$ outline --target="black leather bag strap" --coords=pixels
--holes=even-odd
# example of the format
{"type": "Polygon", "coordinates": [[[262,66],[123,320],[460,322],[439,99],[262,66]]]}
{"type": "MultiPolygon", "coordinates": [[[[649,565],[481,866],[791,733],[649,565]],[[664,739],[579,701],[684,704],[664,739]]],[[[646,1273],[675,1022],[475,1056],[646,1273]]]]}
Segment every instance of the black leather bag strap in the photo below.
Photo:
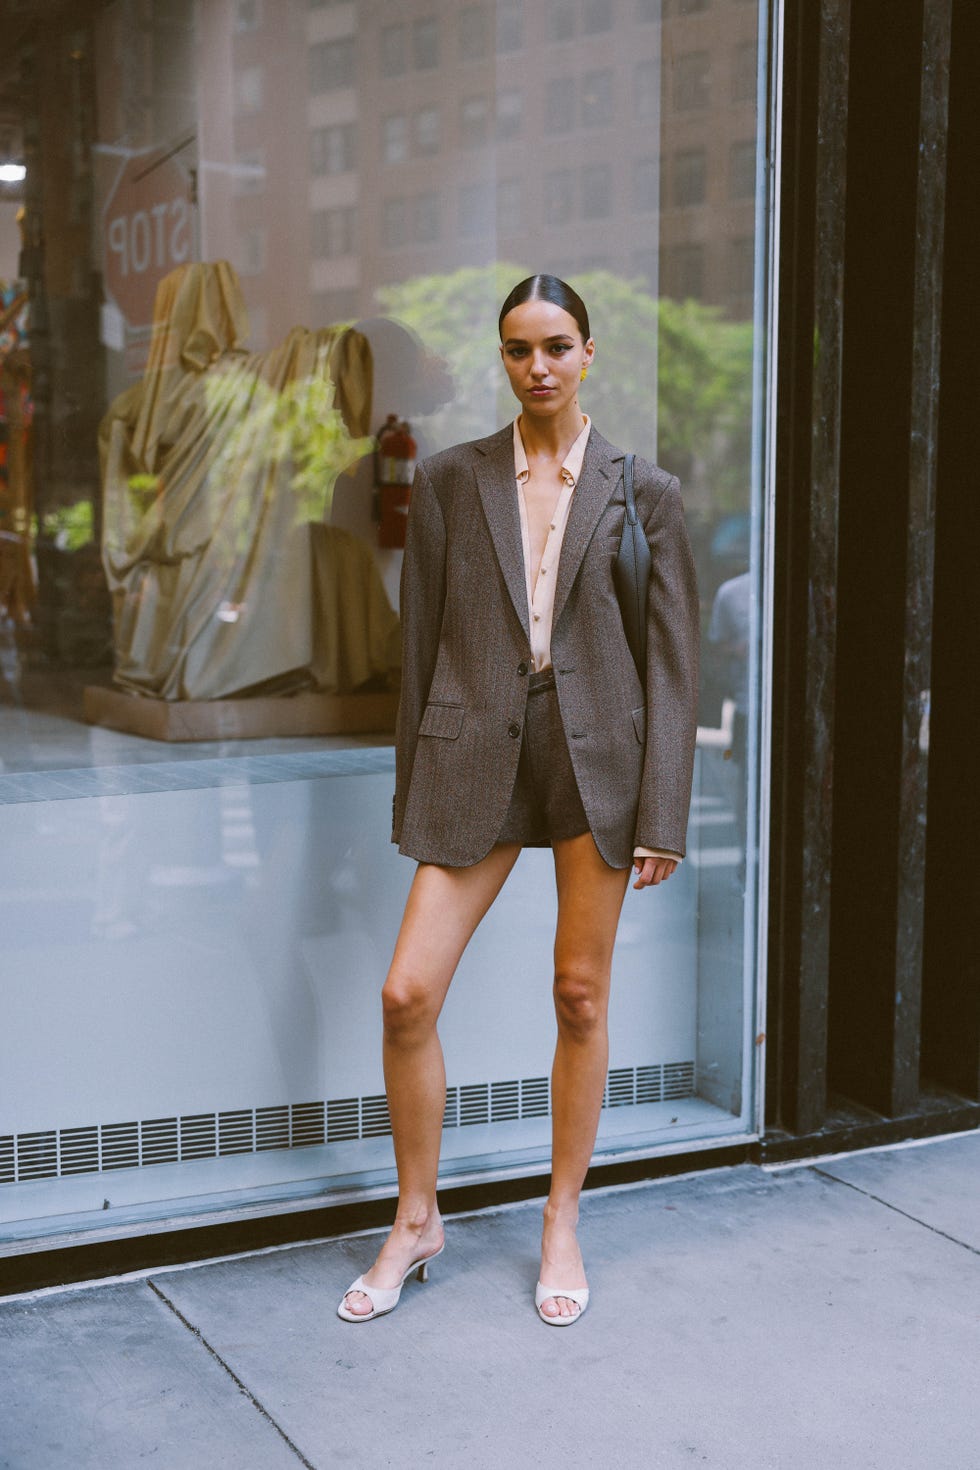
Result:
{"type": "Polygon", "coordinates": [[[649,546],[637,512],[634,490],[634,455],[626,454],[624,465],[625,516],[619,547],[613,567],[613,579],[627,640],[642,686],[646,683],[647,617],[646,607],[651,561],[649,546]]]}

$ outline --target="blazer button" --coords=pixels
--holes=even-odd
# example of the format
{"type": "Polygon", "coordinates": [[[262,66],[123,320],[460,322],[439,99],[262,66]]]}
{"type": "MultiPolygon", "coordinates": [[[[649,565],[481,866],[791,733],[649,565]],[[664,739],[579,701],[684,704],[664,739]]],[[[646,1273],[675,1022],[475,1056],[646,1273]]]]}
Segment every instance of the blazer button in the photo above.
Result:
{"type": "Polygon", "coordinates": [[[527,662],[522,660],[518,666],[517,671],[520,676],[526,676],[529,671],[529,666],[527,662]]]}
{"type": "Polygon", "coordinates": [[[521,733],[521,729],[520,725],[513,721],[508,728],[508,734],[513,738],[517,738],[521,733]]]}

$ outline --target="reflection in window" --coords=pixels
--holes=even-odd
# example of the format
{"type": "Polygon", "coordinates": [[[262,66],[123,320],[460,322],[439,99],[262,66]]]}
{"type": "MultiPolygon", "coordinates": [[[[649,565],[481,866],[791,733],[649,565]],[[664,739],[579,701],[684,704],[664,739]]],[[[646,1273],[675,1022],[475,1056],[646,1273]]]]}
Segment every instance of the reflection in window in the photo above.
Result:
{"type": "Polygon", "coordinates": [[[731,240],[728,247],[728,263],[727,267],[729,307],[735,314],[751,314],[754,279],[754,241],[750,236],[731,240]]]}
{"type": "Polygon", "coordinates": [[[463,60],[477,60],[489,55],[489,30],[487,6],[483,4],[466,6],[460,14],[460,54],[463,60]]]}
{"type": "Polygon", "coordinates": [[[311,90],[314,94],[353,85],[354,43],[352,37],[315,43],[309,49],[311,90]]]}
{"type": "Polygon", "coordinates": [[[261,9],[260,0],[236,0],[234,22],[234,28],[236,32],[243,33],[257,30],[261,23],[261,9]]]}
{"type": "Polygon", "coordinates": [[[662,17],[662,0],[636,0],[636,12],[637,20],[644,23],[658,23],[662,17]]]}
{"type": "Polygon", "coordinates": [[[238,195],[244,195],[261,193],[265,186],[266,177],[265,164],[265,150],[261,148],[247,150],[240,150],[237,154],[233,177],[234,192],[238,195]]]}
{"type": "Polygon", "coordinates": [[[594,34],[609,30],[612,26],[613,14],[612,0],[584,0],[583,15],[584,29],[587,34],[594,34]]]}
{"type": "Polygon", "coordinates": [[[464,147],[476,147],[487,141],[489,111],[487,99],[484,95],[465,99],[461,106],[461,142],[464,147]]]}
{"type": "Polygon", "coordinates": [[[408,122],[406,116],[401,113],[384,118],[382,128],[382,151],[383,159],[386,164],[394,164],[402,161],[408,157],[408,122]]]}
{"type": "Polygon", "coordinates": [[[756,165],[756,147],[754,138],[733,143],[730,150],[730,194],[733,199],[753,198],[755,191],[756,165]]]}
{"type": "Polygon", "coordinates": [[[684,16],[702,13],[709,9],[710,0],[675,0],[675,8],[677,16],[684,16]]]}
{"type": "Polygon", "coordinates": [[[633,194],[634,210],[638,212],[655,212],[659,206],[659,159],[638,159],[634,161],[633,180],[633,194]]]}
{"type": "Polygon", "coordinates": [[[659,269],[659,252],[654,246],[634,251],[632,259],[633,272],[644,282],[649,292],[654,295],[658,293],[659,269]]]}
{"type": "Polygon", "coordinates": [[[267,236],[266,229],[259,227],[251,227],[238,232],[236,253],[239,274],[243,276],[253,276],[261,274],[265,269],[267,236]]]}
{"type": "Polygon", "coordinates": [[[260,111],[263,104],[263,68],[259,66],[251,66],[238,71],[235,78],[235,97],[236,109],[243,114],[260,111]]]}
{"type": "Polygon", "coordinates": [[[381,54],[380,59],[382,76],[391,77],[403,74],[407,67],[406,48],[406,27],[400,23],[382,28],[380,39],[381,54]]]}
{"type": "Polygon", "coordinates": [[[589,219],[607,218],[612,213],[612,172],[606,164],[586,166],[582,172],[582,217],[589,219]]]}
{"type": "Polygon", "coordinates": [[[570,38],[574,35],[575,25],[575,6],[572,0],[551,0],[549,20],[549,27],[550,39],[554,41],[562,41],[570,38]]]}
{"type": "Polygon", "coordinates": [[[613,78],[611,70],[587,72],[583,79],[582,104],[582,126],[606,126],[611,123],[613,112],[613,78]]]}
{"type": "Polygon", "coordinates": [[[334,207],[313,212],[311,216],[312,230],[312,251],[314,258],[331,259],[353,254],[355,242],[355,210],[350,207],[334,207]]]}
{"type": "Polygon", "coordinates": [[[408,242],[408,201],[401,197],[384,200],[382,208],[382,237],[381,242],[384,249],[397,249],[408,242]]]}
{"type": "Polygon", "coordinates": [[[426,18],[413,23],[413,57],[415,69],[428,70],[439,66],[439,36],[438,23],[435,18],[426,18]]]}
{"type": "Polygon", "coordinates": [[[755,102],[756,97],[758,57],[756,42],[747,42],[739,45],[735,50],[733,58],[732,93],[732,102],[755,102]]]}
{"type": "Polygon", "coordinates": [[[678,153],[674,158],[672,200],[675,205],[680,206],[698,205],[704,203],[706,192],[706,154],[704,149],[692,149],[678,153]]]}
{"type": "Polygon", "coordinates": [[[344,173],[352,171],[356,165],[355,129],[353,124],[344,123],[312,130],[310,137],[311,172],[316,176],[344,173]]]}
{"type": "Polygon", "coordinates": [[[502,237],[520,235],[523,226],[522,213],[522,188],[520,179],[498,180],[496,194],[496,218],[498,235],[502,237]]]}
{"type": "Polygon", "coordinates": [[[520,133],[522,118],[522,94],[514,89],[498,93],[497,101],[496,134],[499,139],[508,139],[516,136],[520,133]]]}
{"type": "Polygon", "coordinates": [[[545,174],[543,196],[545,221],[550,224],[562,224],[570,221],[574,211],[574,177],[570,169],[561,169],[545,174]]]}
{"type": "Polygon", "coordinates": [[[547,114],[546,123],[552,132],[569,132],[575,127],[575,109],[577,93],[577,84],[575,80],[566,77],[550,78],[547,86],[546,101],[547,114]]]}
{"type": "Polygon", "coordinates": [[[697,51],[678,56],[674,63],[673,88],[674,107],[679,110],[703,109],[709,106],[710,98],[709,81],[710,57],[707,51],[697,51]]]}
{"type": "Polygon", "coordinates": [[[413,227],[412,236],[415,244],[429,244],[438,240],[441,232],[441,198],[437,192],[427,192],[416,196],[413,202],[413,227]]]}
{"type": "Polygon", "coordinates": [[[518,0],[498,0],[496,46],[498,53],[514,52],[520,49],[523,41],[523,21],[521,5],[518,0]]]}
{"type": "Polygon", "coordinates": [[[660,100],[660,62],[651,60],[638,62],[635,67],[634,76],[634,90],[633,121],[654,122],[659,118],[660,100]]]}
{"type": "Polygon", "coordinates": [[[677,300],[700,299],[704,296],[705,256],[704,247],[698,244],[681,244],[665,252],[663,293],[677,300]]]}
{"type": "Polygon", "coordinates": [[[440,145],[440,127],[439,112],[437,108],[426,108],[417,113],[415,119],[415,146],[417,154],[427,156],[437,153],[440,145]]]}
{"type": "Polygon", "coordinates": [[[459,235],[465,238],[479,238],[492,237],[494,222],[494,212],[495,192],[483,184],[463,185],[459,195],[459,235]]]}

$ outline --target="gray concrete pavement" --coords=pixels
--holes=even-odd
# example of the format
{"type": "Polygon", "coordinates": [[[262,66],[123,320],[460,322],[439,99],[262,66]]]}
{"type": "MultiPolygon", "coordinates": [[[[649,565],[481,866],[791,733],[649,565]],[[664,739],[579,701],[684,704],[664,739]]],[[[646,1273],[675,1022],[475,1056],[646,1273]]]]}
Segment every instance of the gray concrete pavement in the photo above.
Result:
{"type": "Polygon", "coordinates": [[[0,1302],[0,1465],[5,1470],[232,1470],[285,1470],[289,1467],[493,1467],[715,1467],[742,1470],[980,1470],[980,1134],[772,1172],[746,1166],[591,1195],[584,1204],[581,1234],[594,1298],[586,1318],[567,1331],[544,1327],[532,1311],[540,1207],[525,1205],[449,1221],[447,1247],[424,1287],[410,1282],[394,1315],[358,1327],[333,1315],[341,1292],[374,1255],[373,1236],[314,1243],[118,1282],[0,1302]]]}

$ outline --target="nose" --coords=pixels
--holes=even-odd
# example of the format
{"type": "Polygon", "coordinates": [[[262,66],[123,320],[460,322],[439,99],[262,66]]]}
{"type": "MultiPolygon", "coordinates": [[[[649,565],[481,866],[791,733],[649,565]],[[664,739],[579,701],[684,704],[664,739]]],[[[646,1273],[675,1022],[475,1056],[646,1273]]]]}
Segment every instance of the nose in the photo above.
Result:
{"type": "Polygon", "coordinates": [[[543,353],[536,351],[532,355],[531,370],[532,376],[536,378],[544,378],[548,372],[548,365],[543,353]]]}

